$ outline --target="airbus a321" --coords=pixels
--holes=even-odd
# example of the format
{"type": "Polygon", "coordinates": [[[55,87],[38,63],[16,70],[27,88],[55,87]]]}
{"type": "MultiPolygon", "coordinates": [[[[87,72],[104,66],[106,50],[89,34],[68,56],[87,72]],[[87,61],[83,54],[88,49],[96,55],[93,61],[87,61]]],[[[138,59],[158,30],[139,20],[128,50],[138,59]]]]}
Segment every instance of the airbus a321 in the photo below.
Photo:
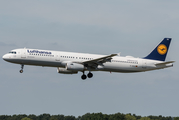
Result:
{"type": "Polygon", "coordinates": [[[148,71],[172,67],[174,61],[165,61],[171,40],[171,38],[164,38],[151,53],[147,56],[143,58],[136,58],[129,56],[123,57],[118,54],[104,55],[91,54],[79,53],[72,52],[54,51],[48,50],[30,49],[26,48],[20,49],[15,49],[4,55],[3,58],[5,61],[21,65],[21,68],[20,73],[23,73],[24,64],[25,65],[45,66],[52,67],[56,67],[58,73],[67,74],[77,74],[79,71],[83,73],[81,77],[84,81],[88,76],[88,78],[92,78],[93,76],[92,71],[98,71],[119,72],[126,73],[141,72],[148,71]],[[87,75],[86,76],[85,71],[89,71],[87,75]]]}

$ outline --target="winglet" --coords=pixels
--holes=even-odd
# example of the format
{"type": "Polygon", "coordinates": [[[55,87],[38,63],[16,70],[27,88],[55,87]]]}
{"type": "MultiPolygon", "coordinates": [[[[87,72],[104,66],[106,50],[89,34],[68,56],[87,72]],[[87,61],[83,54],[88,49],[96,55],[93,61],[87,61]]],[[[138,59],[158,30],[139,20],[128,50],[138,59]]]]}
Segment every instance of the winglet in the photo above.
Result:
{"type": "Polygon", "coordinates": [[[121,52],[120,52],[116,55],[120,56],[121,54],[121,52]]]}
{"type": "Polygon", "coordinates": [[[170,44],[172,38],[164,38],[160,44],[147,56],[143,59],[150,59],[154,60],[165,61],[167,53],[168,53],[168,51],[170,44]]]}

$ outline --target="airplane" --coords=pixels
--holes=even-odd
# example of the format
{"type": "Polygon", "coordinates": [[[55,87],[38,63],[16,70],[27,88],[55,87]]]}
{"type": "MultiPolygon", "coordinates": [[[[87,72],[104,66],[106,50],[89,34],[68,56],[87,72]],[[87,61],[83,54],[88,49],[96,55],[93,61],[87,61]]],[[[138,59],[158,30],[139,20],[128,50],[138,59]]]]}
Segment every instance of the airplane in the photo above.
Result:
{"type": "Polygon", "coordinates": [[[50,67],[56,67],[58,73],[67,74],[78,74],[76,73],[81,72],[83,73],[81,77],[82,80],[85,80],[88,76],[88,78],[92,78],[93,76],[92,71],[97,71],[116,72],[125,73],[142,72],[161,69],[172,67],[175,61],[165,61],[167,55],[171,40],[171,38],[164,38],[151,53],[147,56],[143,58],[135,58],[131,56],[122,57],[120,54],[100,55],[96,54],[78,53],[73,52],[55,51],[48,50],[32,49],[27,48],[17,49],[12,50],[8,53],[6,54],[2,57],[5,61],[21,65],[21,68],[20,73],[24,73],[23,72],[24,65],[45,66],[50,67]],[[85,71],[89,71],[89,72],[86,76],[85,71]]]}

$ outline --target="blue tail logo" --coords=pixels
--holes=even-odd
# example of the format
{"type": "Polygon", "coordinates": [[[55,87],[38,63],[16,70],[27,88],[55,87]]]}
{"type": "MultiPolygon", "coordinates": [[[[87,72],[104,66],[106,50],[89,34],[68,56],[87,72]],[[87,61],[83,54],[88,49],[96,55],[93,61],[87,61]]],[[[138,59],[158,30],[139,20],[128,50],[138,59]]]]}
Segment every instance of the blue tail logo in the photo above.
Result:
{"type": "Polygon", "coordinates": [[[154,60],[165,61],[167,53],[168,53],[169,45],[170,47],[171,38],[164,38],[160,44],[146,57],[143,59],[150,59],[154,60]]]}

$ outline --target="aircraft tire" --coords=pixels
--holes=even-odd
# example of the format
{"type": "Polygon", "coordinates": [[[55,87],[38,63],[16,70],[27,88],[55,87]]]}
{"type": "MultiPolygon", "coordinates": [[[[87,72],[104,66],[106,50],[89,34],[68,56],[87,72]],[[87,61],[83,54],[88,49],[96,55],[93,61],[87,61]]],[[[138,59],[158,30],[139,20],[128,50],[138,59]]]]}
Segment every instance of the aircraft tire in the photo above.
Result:
{"type": "Polygon", "coordinates": [[[92,78],[93,76],[93,75],[90,71],[87,76],[89,77],[87,78],[92,78]]]}
{"type": "Polygon", "coordinates": [[[18,71],[21,73],[23,73],[23,70],[18,71]]]}
{"type": "Polygon", "coordinates": [[[84,80],[88,77],[87,76],[83,74],[81,77],[82,80],[84,80]]]}

